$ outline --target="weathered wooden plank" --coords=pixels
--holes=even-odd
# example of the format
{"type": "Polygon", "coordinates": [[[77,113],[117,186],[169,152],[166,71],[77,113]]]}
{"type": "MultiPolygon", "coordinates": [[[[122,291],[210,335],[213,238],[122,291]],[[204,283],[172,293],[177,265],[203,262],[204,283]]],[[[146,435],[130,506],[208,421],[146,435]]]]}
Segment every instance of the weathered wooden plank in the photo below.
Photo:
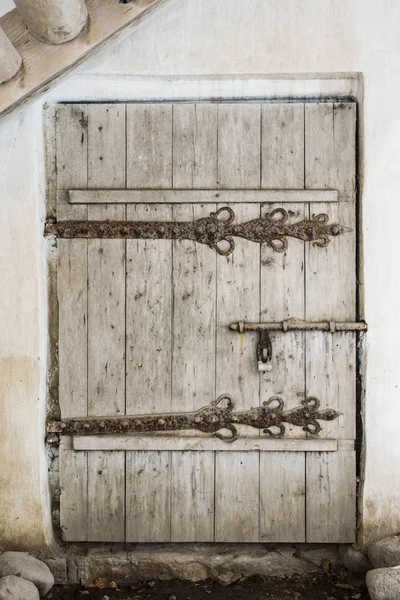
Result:
{"type": "Polygon", "coordinates": [[[171,542],[191,542],[212,541],[214,537],[214,452],[197,452],[185,451],[185,452],[171,452],[172,467],[171,498],[171,542]]]}
{"type": "Polygon", "coordinates": [[[260,540],[266,542],[305,542],[305,453],[301,452],[294,453],[290,452],[279,453],[273,452],[260,452],[260,540]]]}
{"type": "Polygon", "coordinates": [[[57,279],[59,314],[59,399],[62,419],[83,416],[87,416],[87,378],[88,374],[87,353],[87,240],[58,240],[58,275],[57,279]]]}
{"type": "Polygon", "coordinates": [[[76,452],[72,450],[71,438],[67,437],[63,437],[60,441],[60,453],[59,457],[60,479],[60,524],[62,531],[64,541],[87,541],[87,452],[76,452]]]}
{"type": "Polygon", "coordinates": [[[321,402],[321,409],[330,408],[337,410],[341,415],[333,421],[323,422],[321,435],[326,438],[345,439],[355,438],[356,389],[356,335],[352,333],[338,333],[334,334],[319,332],[309,332],[307,336],[307,352],[306,371],[307,395],[317,397],[321,402]]]}
{"type": "MultiPolygon", "coordinates": [[[[227,257],[218,257],[217,264],[217,304],[216,309],[217,319],[216,354],[216,396],[223,394],[230,394],[235,402],[236,410],[246,410],[250,406],[259,406],[259,379],[256,348],[258,339],[256,334],[239,334],[228,329],[231,322],[258,319],[260,310],[260,248],[255,244],[243,239],[237,239],[234,253],[227,257]]],[[[239,221],[246,221],[260,216],[260,206],[253,204],[235,205],[235,210],[239,221]]],[[[240,431],[251,436],[258,435],[253,429],[239,426],[240,431]]]]}
{"type": "Polygon", "coordinates": [[[310,103],[305,105],[305,174],[306,188],[312,189],[316,188],[337,189],[341,192],[355,192],[355,163],[356,103],[310,103]]]}
{"type": "MultiPolygon", "coordinates": [[[[126,342],[127,350],[126,395],[126,410],[128,414],[167,412],[171,411],[171,360],[172,335],[171,330],[172,308],[172,242],[168,240],[127,240],[127,273],[126,342]]],[[[154,220],[172,220],[172,208],[167,205],[138,206],[127,206],[127,219],[154,220]]]]}
{"type": "MultiPolygon", "coordinates": [[[[291,240],[290,248],[285,253],[277,253],[264,244],[261,248],[261,292],[260,299],[261,305],[260,316],[262,322],[276,322],[292,318],[303,319],[305,312],[304,267],[304,242],[297,240],[291,240]]],[[[271,371],[260,373],[260,389],[261,401],[266,401],[272,396],[281,396],[285,403],[285,408],[290,409],[298,406],[305,393],[305,341],[303,332],[294,332],[282,333],[278,332],[270,334],[272,349],[271,371]]],[[[289,222],[303,219],[308,211],[306,205],[290,204],[287,209],[291,215],[289,222]]],[[[287,435],[291,437],[305,437],[305,432],[300,428],[289,425],[285,425],[287,435]]],[[[276,205],[262,206],[262,216],[267,212],[276,207],[276,205]]],[[[252,334],[257,337],[257,333],[252,334]]]]}
{"type": "Polygon", "coordinates": [[[306,536],[306,542],[311,543],[327,542],[334,543],[351,543],[355,541],[356,518],[356,486],[355,451],[342,451],[334,453],[306,453],[306,493],[307,497],[306,516],[307,529],[306,536]]]}
{"type": "Polygon", "coordinates": [[[170,203],[174,204],[197,203],[242,203],[246,202],[253,203],[302,203],[317,202],[329,203],[338,201],[338,192],[334,190],[279,190],[222,190],[214,189],[162,190],[158,189],[144,190],[114,190],[110,189],[96,190],[69,190],[69,200],[70,204],[123,203],[170,203]]]}
{"type": "MultiPolygon", "coordinates": [[[[121,450],[164,451],[219,451],[230,452],[259,450],[275,452],[299,452],[314,451],[335,452],[338,447],[338,441],[331,439],[297,439],[293,438],[283,439],[272,439],[268,437],[254,438],[239,438],[232,444],[214,437],[210,438],[189,436],[179,437],[172,435],[153,435],[146,435],[116,436],[112,435],[102,436],[72,436],[73,450],[121,450]]],[[[354,448],[354,440],[340,440],[347,443],[354,448]]]]}
{"type": "Polygon", "coordinates": [[[304,188],[304,104],[300,103],[282,104],[264,103],[262,107],[262,159],[261,188],[304,188]]]}
{"type": "MultiPolygon", "coordinates": [[[[87,154],[88,145],[87,126],[87,104],[67,104],[57,106],[56,121],[56,153],[57,189],[66,190],[73,188],[87,188],[87,173],[88,169],[87,154]]],[[[85,219],[87,215],[87,206],[73,207],[68,204],[68,195],[60,192],[57,196],[57,204],[56,211],[58,219],[85,219]]]]}
{"type": "Polygon", "coordinates": [[[87,109],[88,115],[88,187],[93,188],[125,188],[126,170],[126,163],[125,152],[126,144],[125,133],[126,125],[125,120],[126,104],[89,104],[87,109]]]}
{"type": "Polygon", "coordinates": [[[109,452],[95,451],[88,453],[87,495],[88,499],[87,524],[87,541],[119,542],[124,540],[125,530],[125,452],[109,452]]]}
{"type": "Polygon", "coordinates": [[[15,10],[9,12],[0,18],[0,25],[23,58],[24,68],[10,81],[2,84],[0,92],[0,115],[4,115],[53,85],[59,78],[72,70],[94,51],[100,44],[116,35],[125,26],[140,20],[162,3],[162,0],[148,0],[132,2],[128,11],[123,4],[119,5],[112,0],[86,0],[86,4],[89,14],[90,26],[78,37],[67,44],[57,45],[44,44],[31,36],[19,11],[15,10]]]}
{"type": "MultiPolygon", "coordinates": [[[[173,315],[172,324],[173,336],[172,359],[172,411],[196,410],[215,400],[215,394],[216,256],[208,247],[187,240],[173,242],[173,315]]],[[[179,452],[171,454],[172,501],[171,514],[171,540],[179,542],[199,541],[213,541],[214,535],[214,452],[179,452]]],[[[217,184],[217,105],[173,105],[173,130],[173,185],[178,188],[209,187],[216,189],[217,184]]],[[[175,221],[191,221],[208,215],[217,208],[215,204],[210,206],[184,204],[173,206],[173,217],[175,221]]],[[[179,432],[178,437],[191,432],[179,432]]]]}
{"type": "MultiPolygon", "coordinates": [[[[103,416],[119,414],[124,414],[125,410],[125,240],[107,240],[93,239],[88,241],[88,313],[89,317],[88,328],[88,414],[94,416],[103,416]]],[[[97,217],[91,214],[89,218],[97,217]]]]}
{"type": "MultiPolygon", "coordinates": [[[[172,411],[177,412],[199,409],[215,400],[215,337],[216,315],[216,280],[217,254],[205,245],[188,240],[173,241],[173,312],[172,325],[173,335],[172,358],[172,411]]],[[[210,209],[201,205],[181,205],[173,207],[173,220],[191,221],[207,215],[210,209]]],[[[215,211],[215,205],[210,208],[215,211]]]]}
{"type": "Polygon", "coordinates": [[[150,188],[172,188],[172,104],[128,104],[127,109],[127,187],[150,188]]]}
{"type": "Polygon", "coordinates": [[[163,542],[170,541],[170,506],[171,502],[170,491],[170,484],[171,461],[169,452],[127,452],[126,457],[126,542],[163,542]]]}
{"type": "Polygon", "coordinates": [[[217,104],[173,104],[173,187],[186,189],[201,188],[216,188],[217,184],[217,104]]]}
{"type": "Polygon", "coordinates": [[[218,186],[226,189],[245,188],[256,189],[260,187],[260,142],[261,120],[261,104],[246,103],[218,104],[218,186]]]}
{"type": "Polygon", "coordinates": [[[260,507],[259,496],[259,452],[216,452],[215,479],[216,483],[215,496],[215,542],[254,542],[259,541],[259,511],[260,507]]]}

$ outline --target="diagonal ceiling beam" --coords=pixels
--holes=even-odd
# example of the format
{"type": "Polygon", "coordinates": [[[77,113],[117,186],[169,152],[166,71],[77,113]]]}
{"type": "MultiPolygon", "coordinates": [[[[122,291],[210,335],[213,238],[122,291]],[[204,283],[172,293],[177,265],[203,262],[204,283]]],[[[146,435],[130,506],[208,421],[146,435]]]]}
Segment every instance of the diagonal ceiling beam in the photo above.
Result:
{"type": "Polygon", "coordinates": [[[23,58],[23,64],[17,75],[9,81],[0,85],[0,117],[4,116],[41,92],[46,91],[63,76],[70,72],[73,68],[94,52],[103,42],[112,38],[125,27],[139,20],[167,0],[133,0],[127,3],[120,3],[116,0],[86,0],[89,17],[88,24],[80,36],[71,41],[61,45],[50,45],[39,41],[30,34],[19,11],[15,9],[0,18],[0,26],[23,58]]]}

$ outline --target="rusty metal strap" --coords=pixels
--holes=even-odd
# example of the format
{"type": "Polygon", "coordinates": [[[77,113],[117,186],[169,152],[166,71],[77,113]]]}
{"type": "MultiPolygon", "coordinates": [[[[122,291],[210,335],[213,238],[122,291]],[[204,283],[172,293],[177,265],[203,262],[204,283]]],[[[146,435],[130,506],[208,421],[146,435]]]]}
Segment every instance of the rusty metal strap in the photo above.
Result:
{"type": "Polygon", "coordinates": [[[191,240],[207,245],[220,254],[226,256],[230,255],[235,247],[234,238],[241,238],[258,243],[264,243],[277,253],[287,251],[289,237],[306,242],[312,242],[315,246],[323,248],[329,244],[331,237],[335,237],[351,231],[348,227],[335,223],[329,223],[329,216],[323,212],[308,219],[290,223],[288,212],[282,208],[277,208],[264,216],[246,222],[236,223],[234,210],[226,205],[208,216],[192,221],[72,221],[46,222],[45,235],[71,239],[75,238],[92,239],[156,239],[191,240]]]}
{"type": "Polygon", "coordinates": [[[290,319],[279,322],[251,323],[241,321],[237,323],[233,323],[229,325],[230,330],[239,332],[240,333],[256,331],[276,331],[285,333],[289,331],[324,331],[333,333],[338,332],[366,332],[368,328],[366,321],[352,322],[339,322],[331,321],[319,322],[305,321],[294,319],[290,319]]]}

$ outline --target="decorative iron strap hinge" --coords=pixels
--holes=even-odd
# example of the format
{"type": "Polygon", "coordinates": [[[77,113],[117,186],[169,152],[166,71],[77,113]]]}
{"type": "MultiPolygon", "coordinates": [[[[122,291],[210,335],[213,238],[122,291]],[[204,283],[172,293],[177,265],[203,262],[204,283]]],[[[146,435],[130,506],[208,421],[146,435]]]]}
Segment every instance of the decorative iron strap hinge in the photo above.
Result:
{"type": "Polygon", "coordinates": [[[48,433],[60,433],[66,435],[92,435],[142,433],[187,430],[192,429],[211,434],[227,442],[234,442],[238,437],[237,425],[245,425],[260,429],[266,434],[274,438],[282,438],[285,433],[285,423],[300,427],[309,434],[316,435],[322,430],[318,420],[330,421],[336,419],[341,413],[329,408],[319,411],[320,403],[317,398],[309,397],[302,401],[301,406],[285,411],[283,400],[279,397],[272,397],[260,406],[244,411],[233,412],[234,402],[230,396],[224,394],[207,406],[193,412],[99,418],[81,418],[50,422],[47,426],[48,433]],[[224,429],[230,431],[230,435],[224,435],[219,431],[224,429]]]}
{"type": "Polygon", "coordinates": [[[191,240],[207,245],[222,255],[227,256],[233,252],[235,245],[233,238],[237,237],[260,243],[264,243],[277,252],[284,252],[288,246],[287,238],[291,237],[310,242],[319,247],[327,247],[331,236],[337,236],[350,231],[348,227],[334,223],[329,225],[329,216],[324,213],[312,216],[311,220],[303,220],[293,223],[288,223],[288,212],[282,208],[278,208],[262,217],[242,223],[234,223],[236,213],[229,207],[223,207],[209,216],[192,221],[64,221],[55,222],[47,221],[44,234],[62,238],[153,239],[191,240]]]}

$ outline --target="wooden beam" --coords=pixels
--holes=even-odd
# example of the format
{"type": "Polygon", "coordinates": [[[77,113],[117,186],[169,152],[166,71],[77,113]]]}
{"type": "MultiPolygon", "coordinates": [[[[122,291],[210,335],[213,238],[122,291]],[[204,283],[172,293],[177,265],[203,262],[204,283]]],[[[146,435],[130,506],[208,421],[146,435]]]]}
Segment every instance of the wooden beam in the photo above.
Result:
{"type": "Polygon", "coordinates": [[[69,190],[69,204],[80,204],[147,203],[202,203],[227,203],[260,202],[265,203],[338,202],[338,192],[334,190],[223,190],[216,189],[198,190],[170,190],[166,189],[128,190],[104,189],[100,190],[69,190]]]}
{"type": "Polygon", "coordinates": [[[266,451],[321,452],[337,452],[338,444],[336,439],[277,439],[254,437],[239,438],[233,443],[229,443],[214,437],[196,437],[157,435],[133,435],[129,436],[117,435],[104,435],[102,436],[72,436],[72,446],[74,450],[97,450],[134,451],[138,450],[153,451],[184,451],[188,450],[195,451],[254,451],[259,450],[266,451]]]}
{"type": "Polygon", "coordinates": [[[24,66],[14,78],[0,86],[0,117],[11,112],[25,102],[33,98],[40,93],[46,91],[57,81],[94,52],[105,41],[113,38],[117,33],[130,24],[138,22],[150,12],[162,4],[166,0],[133,0],[127,4],[120,3],[116,0],[87,0],[86,4],[89,15],[88,25],[79,37],[65,44],[59,45],[51,45],[43,43],[32,37],[27,28],[22,16],[17,9],[5,14],[0,20],[0,26],[22,56],[24,66]]]}
{"type": "Polygon", "coordinates": [[[87,23],[88,14],[84,0],[15,0],[15,4],[17,8],[21,13],[30,32],[35,38],[49,44],[62,44],[71,40],[78,36],[87,23]]]}
{"type": "Polygon", "coordinates": [[[22,58],[2,29],[0,27],[0,83],[6,82],[16,75],[22,63],[22,58]]]}

